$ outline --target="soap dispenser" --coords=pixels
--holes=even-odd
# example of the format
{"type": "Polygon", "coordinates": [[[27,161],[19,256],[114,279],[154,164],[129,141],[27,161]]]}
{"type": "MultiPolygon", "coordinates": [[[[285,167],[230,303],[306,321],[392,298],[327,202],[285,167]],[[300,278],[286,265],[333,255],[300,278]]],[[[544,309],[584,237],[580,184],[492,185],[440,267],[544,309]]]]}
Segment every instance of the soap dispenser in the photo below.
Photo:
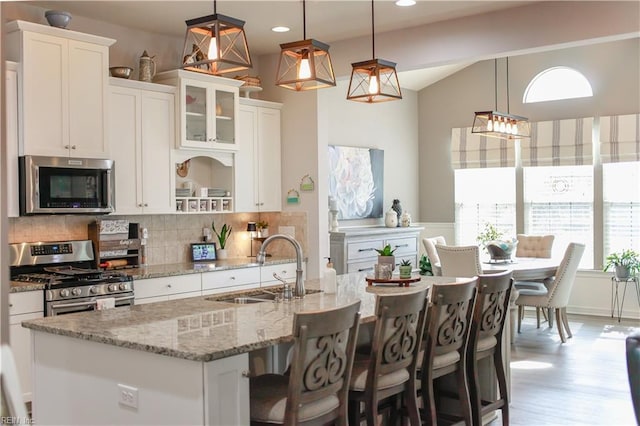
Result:
{"type": "Polygon", "coordinates": [[[327,294],[335,294],[337,289],[337,282],[336,278],[337,274],[335,269],[333,268],[333,264],[330,257],[328,257],[328,262],[324,271],[322,281],[323,287],[323,291],[327,294]]]}

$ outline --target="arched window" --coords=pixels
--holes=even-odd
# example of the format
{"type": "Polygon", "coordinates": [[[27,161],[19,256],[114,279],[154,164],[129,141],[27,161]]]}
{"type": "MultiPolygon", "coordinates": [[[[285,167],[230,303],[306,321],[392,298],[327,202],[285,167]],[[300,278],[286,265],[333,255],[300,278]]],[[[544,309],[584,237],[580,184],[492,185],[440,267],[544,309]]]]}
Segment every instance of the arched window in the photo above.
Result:
{"type": "Polygon", "coordinates": [[[535,76],[531,81],[524,92],[523,103],[529,103],[586,97],[593,97],[593,92],[590,84],[584,75],[572,68],[562,66],[547,69],[535,76]]]}

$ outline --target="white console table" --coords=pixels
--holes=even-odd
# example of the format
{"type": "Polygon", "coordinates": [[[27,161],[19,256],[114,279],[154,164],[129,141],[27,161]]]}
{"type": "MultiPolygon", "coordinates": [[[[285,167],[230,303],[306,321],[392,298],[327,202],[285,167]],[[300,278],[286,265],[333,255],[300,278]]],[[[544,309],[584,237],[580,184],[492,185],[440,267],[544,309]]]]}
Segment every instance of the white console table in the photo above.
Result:
{"type": "Polygon", "coordinates": [[[391,245],[398,265],[402,260],[409,260],[414,268],[418,268],[419,236],[423,228],[415,226],[390,228],[381,226],[365,227],[342,228],[339,232],[330,232],[330,255],[335,269],[338,274],[373,271],[373,267],[377,260],[377,254],[376,249],[381,249],[387,244],[391,245]]]}

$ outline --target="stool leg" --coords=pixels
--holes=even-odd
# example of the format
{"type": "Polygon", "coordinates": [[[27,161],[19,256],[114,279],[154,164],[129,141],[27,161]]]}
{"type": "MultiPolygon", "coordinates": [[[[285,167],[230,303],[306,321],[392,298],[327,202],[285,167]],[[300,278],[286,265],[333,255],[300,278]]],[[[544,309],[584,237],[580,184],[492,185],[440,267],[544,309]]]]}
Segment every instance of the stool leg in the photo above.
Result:
{"type": "Polygon", "coordinates": [[[521,331],[521,325],[524,308],[522,305],[519,305],[518,308],[518,317],[517,330],[519,334],[521,331]]]}
{"type": "Polygon", "coordinates": [[[541,322],[540,313],[541,308],[537,307],[535,308],[536,312],[537,327],[539,330],[541,322]]]}

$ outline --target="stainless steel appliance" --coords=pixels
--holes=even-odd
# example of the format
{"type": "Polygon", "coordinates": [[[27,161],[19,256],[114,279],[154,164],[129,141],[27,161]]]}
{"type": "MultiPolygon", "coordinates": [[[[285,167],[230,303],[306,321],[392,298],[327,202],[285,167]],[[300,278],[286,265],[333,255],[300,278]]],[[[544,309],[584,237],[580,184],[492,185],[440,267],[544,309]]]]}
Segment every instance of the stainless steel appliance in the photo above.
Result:
{"type": "Polygon", "coordinates": [[[115,189],[114,162],[110,160],[36,156],[21,156],[19,160],[20,189],[19,194],[21,215],[65,213],[63,214],[106,214],[114,211],[115,189]]]}
{"type": "Polygon", "coordinates": [[[115,307],[133,305],[134,295],[133,278],[120,272],[96,270],[92,240],[81,241],[41,242],[10,244],[10,268],[12,281],[41,283],[45,284],[44,295],[45,316],[52,316],[70,313],[95,310],[101,299],[114,298],[115,307]]]}

